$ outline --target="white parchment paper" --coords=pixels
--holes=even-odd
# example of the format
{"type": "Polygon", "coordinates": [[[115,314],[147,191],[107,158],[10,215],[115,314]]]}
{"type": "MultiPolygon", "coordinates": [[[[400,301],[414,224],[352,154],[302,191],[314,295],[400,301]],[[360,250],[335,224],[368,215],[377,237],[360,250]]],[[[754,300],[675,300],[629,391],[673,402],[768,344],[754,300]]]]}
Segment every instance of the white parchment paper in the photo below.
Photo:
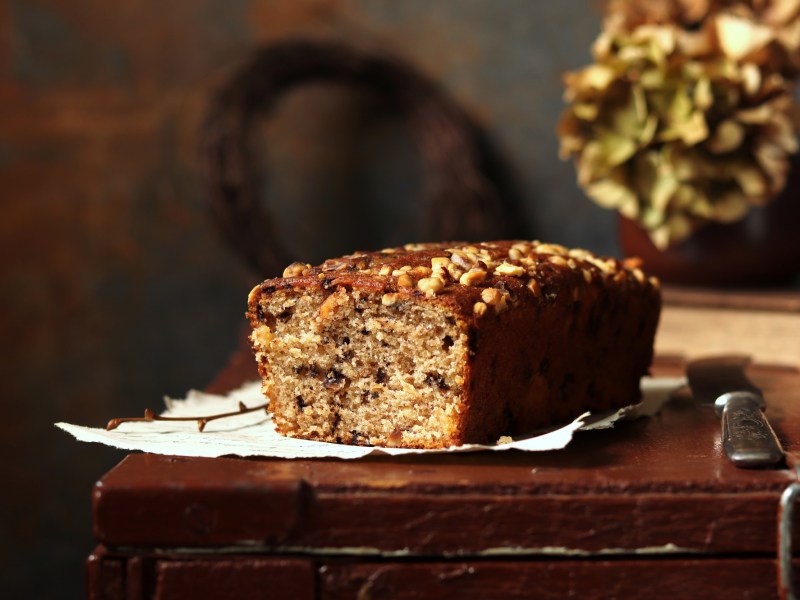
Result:
{"type": "MultiPolygon", "coordinates": [[[[195,421],[177,422],[160,421],[127,423],[112,431],[57,422],[58,427],[84,442],[95,442],[122,449],[169,455],[215,457],[230,455],[287,458],[318,458],[329,457],[352,459],[372,455],[395,455],[507,450],[538,451],[556,450],[565,448],[576,431],[609,428],[618,420],[651,416],[657,413],[673,392],[686,384],[683,378],[643,378],[642,383],[643,399],[641,403],[603,414],[586,413],[560,428],[492,445],[469,445],[433,450],[354,446],[311,441],[286,437],[276,432],[271,416],[262,411],[244,414],[209,422],[203,432],[199,432],[195,421]]],[[[239,401],[251,407],[265,402],[258,382],[250,382],[224,396],[191,390],[185,399],[165,398],[166,408],[162,416],[201,416],[237,410],[239,401]]]]}

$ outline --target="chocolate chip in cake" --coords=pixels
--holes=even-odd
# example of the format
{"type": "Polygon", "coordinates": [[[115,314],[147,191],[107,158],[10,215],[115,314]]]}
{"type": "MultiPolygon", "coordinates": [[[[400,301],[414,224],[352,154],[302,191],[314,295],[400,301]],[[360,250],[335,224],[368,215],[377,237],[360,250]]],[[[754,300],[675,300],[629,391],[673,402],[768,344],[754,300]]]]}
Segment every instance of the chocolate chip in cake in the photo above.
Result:
{"type": "Polygon", "coordinates": [[[427,373],[424,382],[429,385],[435,385],[441,390],[449,390],[449,385],[447,384],[443,375],[435,373],[427,373]]]}
{"type": "Polygon", "coordinates": [[[335,369],[330,369],[327,373],[323,382],[325,387],[332,390],[339,390],[345,387],[347,379],[341,372],[335,369]]]}

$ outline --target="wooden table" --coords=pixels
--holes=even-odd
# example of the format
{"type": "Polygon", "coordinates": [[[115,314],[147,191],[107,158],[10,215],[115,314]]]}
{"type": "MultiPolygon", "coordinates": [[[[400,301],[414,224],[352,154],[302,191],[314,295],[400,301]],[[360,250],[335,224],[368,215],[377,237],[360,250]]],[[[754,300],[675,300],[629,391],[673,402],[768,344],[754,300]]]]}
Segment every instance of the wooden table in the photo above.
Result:
{"type": "MultiPolygon", "coordinates": [[[[130,455],[96,484],[93,495],[94,532],[99,545],[88,561],[89,598],[394,598],[761,598],[776,597],[776,526],[780,494],[797,479],[792,468],[761,471],[735,469],[721,453],[718,418],[711,407],[698,405],[686,392],[673,399],[656,417],[619,424],[614,430],[579,433],[567,450],[542,453],[509,452],[427,457],[371,458],[354,461],[184,458],[141,454],[130,455]]],[[[752,368],[753,379],[766,390],[769,417],[791,458],[800,448],[800,372],[789,368],[752,368]]],[[[250,353],[240,352],[211,387],[223,391],[254,375],[250,353]]],[[[656,365],[655,374],[679,374],[681,364],[664,360],[656,365]]]]}

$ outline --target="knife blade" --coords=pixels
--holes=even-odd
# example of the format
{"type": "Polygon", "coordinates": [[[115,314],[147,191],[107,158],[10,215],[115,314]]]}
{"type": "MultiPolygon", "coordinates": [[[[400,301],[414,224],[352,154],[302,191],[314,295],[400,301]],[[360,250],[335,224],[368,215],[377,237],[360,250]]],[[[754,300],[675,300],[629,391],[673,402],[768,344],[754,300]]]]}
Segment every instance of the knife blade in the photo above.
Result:
{"type": "Polygon", "coordinates": [[[691,361],[687,366],[687,377],[693,396],[700,402],[714,404],[717,413],[721,415],[721,434],[723,450],[735,466],[742,468],[765,468],[778,466],[784,459],[784,453],[778,440],[763,412],[765,402],[761,390],[748,379],[745,370],[750,361],[748,357],[738,356],[722,356],[691,361]]]}

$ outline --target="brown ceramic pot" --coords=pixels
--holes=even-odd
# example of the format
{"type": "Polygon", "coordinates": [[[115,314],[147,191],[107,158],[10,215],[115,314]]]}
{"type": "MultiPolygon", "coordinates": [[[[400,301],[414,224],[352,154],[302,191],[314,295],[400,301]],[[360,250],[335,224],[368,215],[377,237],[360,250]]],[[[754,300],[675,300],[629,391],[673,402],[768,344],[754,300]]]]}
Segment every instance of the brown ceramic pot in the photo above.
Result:
{"type": "Polygon", "coordinates": [[[785,284],[800,275],[800,161],[796,160],[785,190],[768,205],[752,209],[742,220],[731,224],[710,224],[697,231],[689,238],[662,251],[655,247],[643,229],[635,222],[619,216],[619,235],[622,251],[627,256],[638,256],[643,260],[645,271],[669,283],[710,286],[752,286],[785,284]]]}

